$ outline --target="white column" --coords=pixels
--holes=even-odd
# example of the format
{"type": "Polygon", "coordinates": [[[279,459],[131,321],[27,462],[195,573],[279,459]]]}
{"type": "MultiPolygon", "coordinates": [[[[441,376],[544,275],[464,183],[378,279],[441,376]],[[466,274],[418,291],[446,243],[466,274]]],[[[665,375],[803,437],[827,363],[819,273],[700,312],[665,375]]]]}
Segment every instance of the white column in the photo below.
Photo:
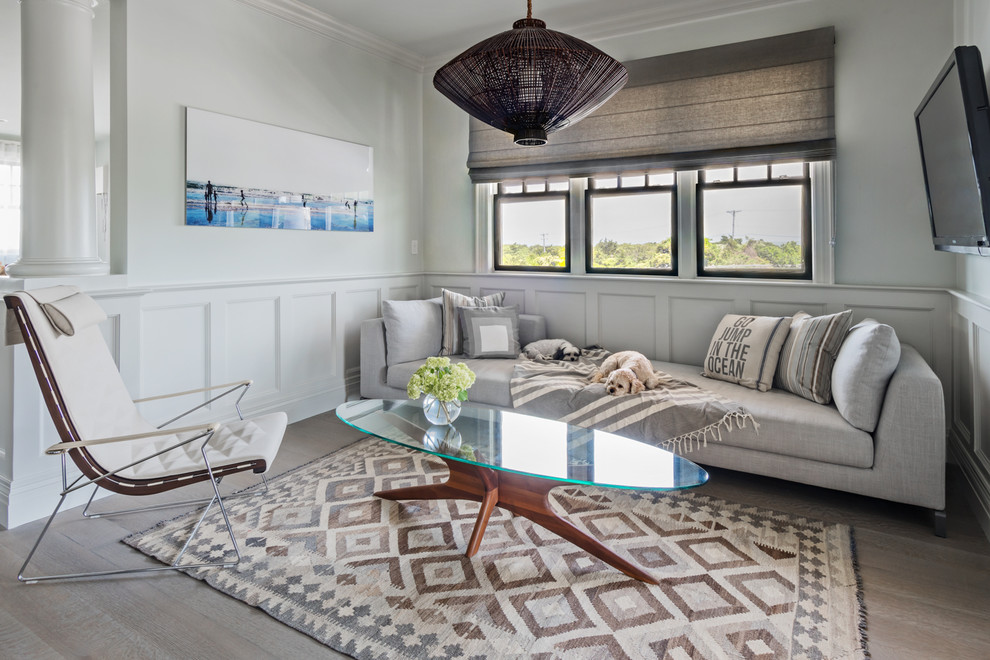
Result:
{"type": "Polygon", "coordinates": [[[95,193],[93,67],[93,7],[97,4],[89,0],[21,0],[22,80],[22,222],[21,259],[8,268],[9,274],[19,277],[107,274],[110,267],[99,259],[98,231],[95,213],[95,193]]]}

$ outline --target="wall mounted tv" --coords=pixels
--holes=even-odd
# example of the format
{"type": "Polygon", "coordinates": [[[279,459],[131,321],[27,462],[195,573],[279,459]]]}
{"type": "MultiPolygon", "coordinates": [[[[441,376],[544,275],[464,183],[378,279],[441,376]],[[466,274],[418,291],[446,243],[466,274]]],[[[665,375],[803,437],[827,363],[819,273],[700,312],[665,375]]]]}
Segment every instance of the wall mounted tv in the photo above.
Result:
{"type": "Polygon", "coordinates": [[[962,46],[956,48],[915,112],[915,121],[920,145],[934,246],[936,250],[990,255],[990,119],[990,113],[985,76],[979,49],[973,46],[962,46]]]}

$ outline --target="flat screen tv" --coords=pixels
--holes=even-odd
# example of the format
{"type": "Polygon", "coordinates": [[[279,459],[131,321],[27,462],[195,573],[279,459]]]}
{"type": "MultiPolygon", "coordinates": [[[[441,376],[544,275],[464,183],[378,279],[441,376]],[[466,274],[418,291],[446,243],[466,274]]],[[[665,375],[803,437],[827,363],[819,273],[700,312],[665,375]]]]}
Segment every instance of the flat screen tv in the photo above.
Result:
{"type": "Polygon", "coordinates": [[[990,255],[990,140],[990,114],[985,76],[979,49],[973,46],[962,46],[956,48],[915,112],[915,120],[921,153],[934,246],[936,250],[990,255]]]}

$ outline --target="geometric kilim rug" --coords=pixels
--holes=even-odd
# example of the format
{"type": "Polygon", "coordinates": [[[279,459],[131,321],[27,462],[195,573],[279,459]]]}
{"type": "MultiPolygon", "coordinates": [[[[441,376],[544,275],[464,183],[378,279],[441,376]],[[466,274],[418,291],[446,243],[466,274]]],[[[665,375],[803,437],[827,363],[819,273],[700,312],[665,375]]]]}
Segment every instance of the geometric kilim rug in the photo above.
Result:
{"type": "MultiPolygon", "coordinates": [[[[394,502],[374,498],[373,491],[443,481],[447,470],[437,459],[374,439],[366,439],[271,480],[270,492],[228,500],[227,506],[244,559],[235,569],[190,571],[193,576],[338,650],[358,658],[749,658],[866,658],[865,621],[849,527],[731,503],[690,491],[657,493],[562,485],[551,494],[566,518],[645,568],[662,582],[657,587],[631,579],[566,541],[520,517],[495,509],[478,553],[470,560],[463,555],[480,505],[461,501],[394,502]]],[[[124,539],[127,544],[164,561],[171,561],[195,519],[195,512],[124,539]]],[[[208,517],[183,561],[233,556],[218,510],[208,517]]]]}

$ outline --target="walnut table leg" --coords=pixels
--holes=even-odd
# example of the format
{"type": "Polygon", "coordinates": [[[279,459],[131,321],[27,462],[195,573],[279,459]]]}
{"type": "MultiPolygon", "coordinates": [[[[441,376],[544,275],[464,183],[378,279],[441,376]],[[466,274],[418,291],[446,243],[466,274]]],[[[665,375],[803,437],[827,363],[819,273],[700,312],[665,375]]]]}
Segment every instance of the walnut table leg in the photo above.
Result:
{"type": "Polygon", "coordinates": [[[548,495],[550,490],[567,482],[487,468],[441,457],[448,466],[450,474],[445,483],[375,492],[376,496],[391,500],[434,499],[463,499],[481,502],[481,508],[465,554],[470,558],[477,552],[492,511],[497,506],[524,517],[569,541],[631,577],[650,584],[659,583],[638,566],[622,557],[582,530],[565,520],[552,509],[548,495]]]}

